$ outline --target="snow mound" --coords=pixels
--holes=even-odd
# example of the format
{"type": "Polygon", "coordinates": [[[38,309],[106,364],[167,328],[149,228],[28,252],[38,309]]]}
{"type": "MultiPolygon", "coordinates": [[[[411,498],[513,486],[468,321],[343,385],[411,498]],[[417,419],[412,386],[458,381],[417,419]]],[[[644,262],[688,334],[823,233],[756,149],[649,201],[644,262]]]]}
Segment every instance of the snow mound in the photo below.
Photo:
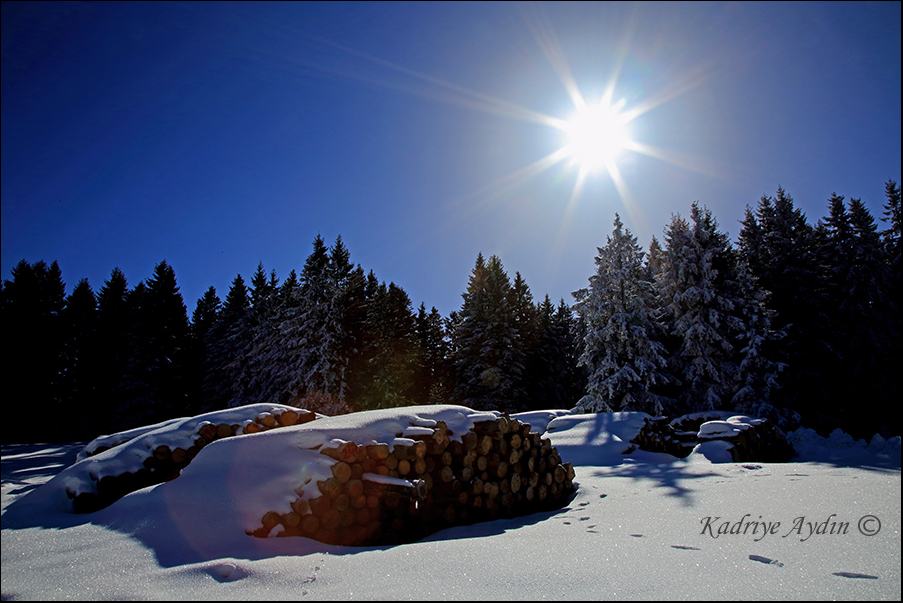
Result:
{"type": "Polygon", "coordinates": [[[788,440],[797,452],[794,461],[853,462],[859,460],[865,463],[899,468],[901,464],[901,437],[897,436],[887,439],[876,433],[869,442],[856,439],[837,428],[827,437],[822,437],[813,429],[803,427],[786,434],[788,440]]]}

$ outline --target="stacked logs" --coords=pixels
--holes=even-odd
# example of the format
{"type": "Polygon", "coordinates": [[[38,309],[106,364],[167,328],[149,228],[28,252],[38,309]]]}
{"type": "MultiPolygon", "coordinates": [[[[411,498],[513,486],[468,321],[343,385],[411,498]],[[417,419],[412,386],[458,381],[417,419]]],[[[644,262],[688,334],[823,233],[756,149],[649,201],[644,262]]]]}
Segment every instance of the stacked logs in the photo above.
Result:
{"type": "Polygon", "coordinates": [[[297,488],[291,512],[282,514],[271,512],[262,517],[262,526],[251,534],[263,538],[280,525],[279,536],[306,536],[326,543],[350,546],[381,545],[415,541],[443,528],[498,518],[527,514],[563,506],[574,489],[574,469],[570,463],[564,463],[549,440],[530,430],[530,425],[503,414],[496,420],[477,422],[471,430],[452,440],[454,435],[442,421],[437,422],[430,435],[417,436],[407,443],[358,446],[351,442],[320,451],[335,460],[331,478],[297,488]],[[305,496],[304,488],[316,488],[315,496],[305,496]]]}
{"type": "Polygon", "coordinates": [[[683,459],[690,454],[695,446],[702,441],[721,440],[731,443],[730,454],[734,462],[787,462],[792,459],[794,452],[782,431],[766,419],[754,419],[746,423],[747,428],[728,435],[717,435],[699,436],[701,426],[709,421],[723,419],[722,413],[707,415],[703,413],[695,413],[691,415],[685,415],[669,422],[666,417],[645,418],[639,434],[630,442],[640,449],[653,452],[664,452],[683,459]]]}
{"type": "Polygon", "coordinates": [[[626,452],[631,452],[637,448],[645,451],[666,453],[683,459],[690,454],[697,443],[697,430],[687,431],[681,428],[679,431],[670,423],[668,417],[661,417],[645,417],[643,426],[637,436],[629,442],[635,445],[626,452]]]}
{"type": "MultiPolygon", "coordinates": [[[[194,435],[189,440],[191,444],[183,447],[162,445],[155,446],[137,471],[104,476],[95,482],[93,492],[67,492],[73,503],[75,513],[90,513],[106,507],[127,494],[142,488],[175,479],[205,446],[214,441],[240,434],[256,433],[272,429],[307,423],[315,419],[317,414],[307,410],[274,409],[274,411],[259,413],[254,419],[232,424],[203,421],[198,424],[194,435]]],[[[110,447],[100,446],[86,454],[94,457],[110,447]]]]}

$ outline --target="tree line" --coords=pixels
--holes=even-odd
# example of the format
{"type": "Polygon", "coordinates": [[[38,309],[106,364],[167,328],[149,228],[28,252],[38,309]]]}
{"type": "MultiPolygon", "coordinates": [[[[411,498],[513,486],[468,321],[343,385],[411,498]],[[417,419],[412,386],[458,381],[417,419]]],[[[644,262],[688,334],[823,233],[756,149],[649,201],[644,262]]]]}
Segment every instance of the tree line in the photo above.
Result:
{"type": "Polygon", "coordinates": [[[3,442],[72,441],[206,411],[255,402],[286,402],[328,414],[416,404],[457,403],[475,408],[513,411],[574,407],[586,411],[634,410],[673,414],[717,408],[770,416],[788,426],[798,421],[827,430],[837,426],[860,435],[899,430],[899,403],[893,401],[900,384],[900,190],[894,181],[887,182],[885,216],[891,227],[880,232],[861,200],[831,196],[828,216],[812,226],[783,189],[748,209],[735,247],[709,211],[693,203],[689,218],[673,215],[661,243],[654,237],[645,253],[618,216],[586,287],[574,293],[575,303],[535,301],[520,273],[510,279],[499,257],[478,255],[459,309],[446,317],[422,304],[415,310],[406,291],[353,264],[340,236],[330,248],[319,235],[299,272],[293,270],[283,281],[260,264],[248,283],[237,274],[223,301],[212,286],[198,301],[190,319],[172,267],[163,260],[150,278],[132,287],[117,267],[96,294],[83,278],[67,297],[58,263],[20,261],[1,288],[5,380],[10,400],[3,430],[3,442]]]}

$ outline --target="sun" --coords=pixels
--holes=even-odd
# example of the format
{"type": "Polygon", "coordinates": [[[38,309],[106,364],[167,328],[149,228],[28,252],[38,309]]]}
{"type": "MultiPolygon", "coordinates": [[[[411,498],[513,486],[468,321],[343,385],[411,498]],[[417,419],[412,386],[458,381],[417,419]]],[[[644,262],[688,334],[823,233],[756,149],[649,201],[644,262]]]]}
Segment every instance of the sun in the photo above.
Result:
{"type": "Polygon", "coordinates": [[[620,112],[621,104],[612,105],[603,102],[591,105],[584,105],[577,109],[571,117],[562,124],[561,128],[566,138],[566,145],[563,150],[584,173],[606,168],[609,172],[621,153],[630,146],[631,139],[626,116],[620,112]]]}

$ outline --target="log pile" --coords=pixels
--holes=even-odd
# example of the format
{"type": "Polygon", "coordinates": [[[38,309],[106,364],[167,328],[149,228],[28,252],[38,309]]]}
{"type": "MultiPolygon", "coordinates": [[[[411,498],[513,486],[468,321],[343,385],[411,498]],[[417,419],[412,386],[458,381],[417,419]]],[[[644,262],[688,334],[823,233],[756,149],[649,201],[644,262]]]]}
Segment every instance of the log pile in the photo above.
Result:
{"type": "Polygon", "coordinates": [[[793,458],[793,450],[782,431],[766,419],[750,418],[723,412],[688,414],[670,421],[665,417],[646,418],[639,434],[630,442],[640,449],[653,452],[664,452],[680,458],[687,457],[698,443],[720,439],[731,444],[730,452],[733,462],[787,462],[793,458]],[[715,423],[734,427],[730,429],[717,429],[715,423]]]}
{"type": "Polygon", "coordinates": [[[467,432],[456,437],[441,420],[430,433],[411,438],[408,444],[389,445],[384,443],[361,446],[349,442],[319,451],[334,460],[332,477],[295,488],[297,496],[289,513],[268,512],[261,519],[262,526],[250,534],[266,538],[275,528],[277,536],[305,536],[325,543],[352,546],[384,545],[415,541],[443,528],[493,519],[527,514],[563,506],[574,489],[574,467],[569,463],[564,463],[549,440],[532,431],[530,426],[504,414],[497,419],[478,422],[467,432]]]}
{"type": "MultiPolygon", "coordinates": [[[[315,419],[316,413],[301,409],[274,409],[273,412],[261,412],[253,419],[234,424],[203,421],[198,424],[194,435],[182,446],[158,445],[148,450],[141,467],[134,471],[127,471],[117,475],[92,476],[93,488],[86,492],[67,491],[76,513],[90,513],[106,507],[127,494],[142,488],[175,479],[205,446],[214,441],[236,435],[256,433],[278,428],[307,423],[315,419]]],[[[88,456],[95,456],[111,448],[101,446],[88,452],[88,456]]]]}

